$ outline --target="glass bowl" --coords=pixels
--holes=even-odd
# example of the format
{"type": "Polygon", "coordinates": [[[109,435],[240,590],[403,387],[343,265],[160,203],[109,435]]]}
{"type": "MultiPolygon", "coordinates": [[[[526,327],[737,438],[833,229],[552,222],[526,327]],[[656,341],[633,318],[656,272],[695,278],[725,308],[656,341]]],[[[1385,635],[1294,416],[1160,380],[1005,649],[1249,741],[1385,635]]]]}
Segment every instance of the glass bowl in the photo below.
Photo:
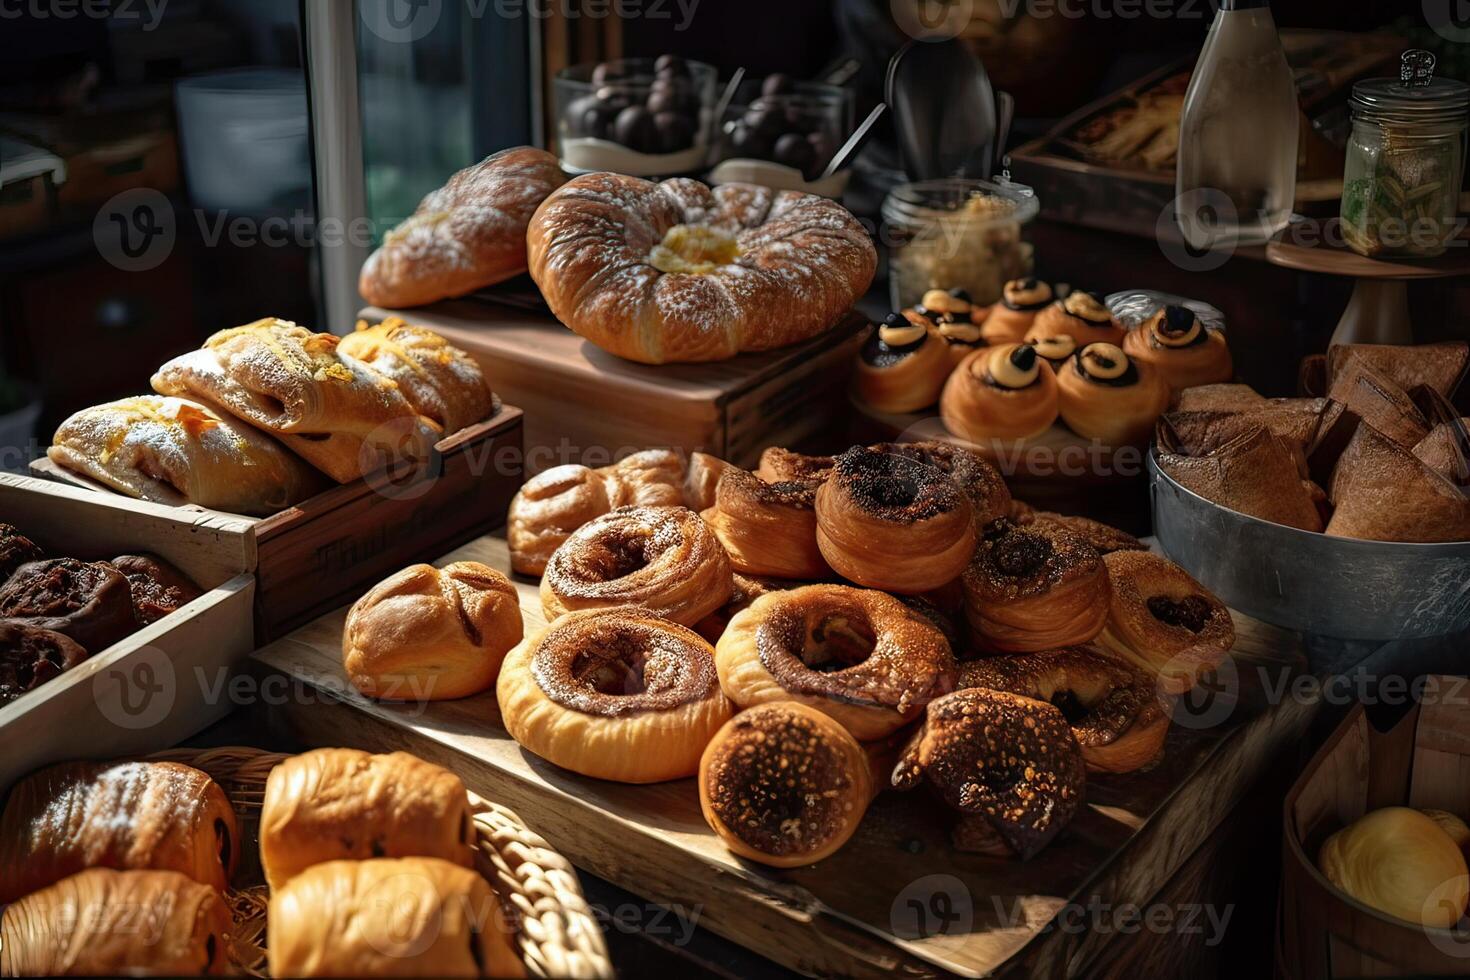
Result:
{"type": "Polygon", "coordinates": [[[707,159],[717,90],[717,71],[713,66],[665,55],[657,59],[625,59],[572,66],[559,73],[553,84],[558,136],[563,166],[570,172],[580,173],[604,170],[645,177],[685,174],[701,171],[707,159]]]}
{"type": "Polygon", "coordinates": [[[759,160],[780,164],[801,173],[806,181],[815,180],[853,129],[853,93],[841,87],[815,82],[797,81],[780,74],[764,78],[743,79],[720,123],[719,160],[759,160]]]}

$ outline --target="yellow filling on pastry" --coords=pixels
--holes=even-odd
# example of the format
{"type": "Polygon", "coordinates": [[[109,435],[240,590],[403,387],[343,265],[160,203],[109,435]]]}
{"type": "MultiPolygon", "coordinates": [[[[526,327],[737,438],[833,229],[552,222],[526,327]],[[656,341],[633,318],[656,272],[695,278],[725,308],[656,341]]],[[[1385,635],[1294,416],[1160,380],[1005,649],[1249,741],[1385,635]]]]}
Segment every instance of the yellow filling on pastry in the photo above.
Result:
{"type": "Polygon", "coordinates": [[[1120,348],[1112,344],[1099,342],[1088,345],[1083,351],[1081,356],[1085,372],[1088,376],[1104,380],[1111,380],[1122,376],[1127,370],[1129,363],[1127,356],[1120,348]]]}
{"type": "Polygon", "coordinates": [[[1111,314],[1107,307],[1090,294],[1082,291],[1073,291],[1063,302],[1064,309],[1072,315],[1091,322],[1100,323],[1106,322],[1111,319],[1111,314]]]}
{"type": "Polygon", "coordinates": [[[926,327],[912,324],[906,327],[894,327],[884,324],[879,327],[879,337],[882,342],[891,347],[900,347],[918,342],[926,333],[926,327]]]}
{"type": "Polygon", "coordinates": [[[980,327],[973,322],[943,322],[938,327],[940,334],[948,339],[966,343],[973,343],[980,339],[982,332],[980,327]]]}
{"type": "Polygon", "coordinates": [[[1076,342],[1074,338],[1066,333],[1050,337],[1040,338],[1030,342],[1039,355],[1050,360],[1061,360],[1072,355],[1076,348],[1076,342]]]}
{"type": "Polygon", "coordinates": [[[1048,283],[1032,279],[1015,279],[1007,282],[1003,289],[1004,299],[1013,306],[1029,306],[1050,301],[1053,294],[1052,288],[1048,283]]]}
{"type": "Polygon", "coordinates": [[[662,241],[652,249],[648,257],[649,263],[663,273],[708,274],[723,266],[733,263],[740,254],[739,244],[734,237],[709,227],[679,224],[672,227],[666,232],[662,241]]]}
{"type": "Polygon", "coordinates": [[[1028,366],[1023,368],[1015,363],[1012,356],[1024,345],[1008,344],[997,348],[988,361],[989,376],[1000,386],[1017,389],[1027,387],[1035,381],[1039,372],[1039,360],[1033,355],[1028,366]]]}
{"type": "Polygon", "coordinates": [[[1159,311],[1151,320],[1149,328],[1153,338],[1161,345],[1168,347],[1187,347],[1198,338],[1203,326],[1196,317],[1185,331],[1171,331],[1166,309],[1159,311]]]}

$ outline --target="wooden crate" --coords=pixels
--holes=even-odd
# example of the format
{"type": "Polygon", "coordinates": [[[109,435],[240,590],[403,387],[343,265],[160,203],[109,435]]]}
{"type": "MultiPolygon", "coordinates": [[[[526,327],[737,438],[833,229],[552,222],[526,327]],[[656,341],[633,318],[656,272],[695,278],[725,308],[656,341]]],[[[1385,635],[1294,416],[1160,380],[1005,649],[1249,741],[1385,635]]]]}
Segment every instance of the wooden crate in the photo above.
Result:
{"type": "MultiPolygon", "coordinates": [[[[263,520],[226,514],[197,507],[163,508],[179,513],[243,522],[252,542],[256,580],[256,636],[261,643],[280,636],[361,595],[371,585],[407,564],[433,557],[503,524],[510,500],[522,482],[522,412],[504,404],[493,418],[466,428],[438,444],[428,467],[402,483],[372,477],[337,486],[263,520]]],[[[101,491],[126,506],[134,501],[112,493],[97,483],[43,459],[31,464],[36,474],[101,491]]]]}
{"type": "Polygon", "coordinates": [[[0,519],[15,525],[54,556],[106,560],[125,553],[150,552],[169,560],[207,591],[201,597],[0,709],[0,790],[27,771],[52,762],[96,756],[100,750],[117,755],[152,752],[178,743],[231,711],[225,679],[254,648],[252,623],[254,544],[242,519],[190,513],[119,497],[100,500],[92,492],[0,472],[0,519]]]}
{"type": "Polygon", "coordinates": [[[1366,813],[1389,805],[1441,809],[1470,818],[1470,681],[1463,677],[1427,677],[1422,701],[1388,731],[1375,730],[1361,705],[1354,708],[1300,775],[1285,801],[1283,876],[1279,916],[1279,969],[1297,980],[1362,977],[1470,976],[1470,932],[1426,928],[1376,911],[1335,889],[1317,868],[1316,857],[1325,838],[1366,813]]]}
{"type": "MultiPolygon", "coordinates": [[[[421,705],[377,703],[353,694],[341,668],[342,609],[256,653],[261,672],[286,675],[305,694],[271,710],[264,720],[310,746],[353,745],[381,751],[403,749],[454,769],[474,790],[518,810],[578,866],[654,903],[700,909],[698,924],[795,970],[818,976],[1090,975],[1090,964],[1115,957],[1120,930],[1060,928],[1053,923],[1059,909],[1097,904],[1114,909],[1164,893],[1171,904],[1185,899],[1165,890],[1195,852],[1217,836],[1223,822],[1270,765],[1300,739],[1315,711],[1309,702],[1291,698],[1263,705],[1265,685],[1277,685],[1302,665],[1295,638],[1237,616],[1238,644],[1232,658],[1239,696],[1218,726],[1171,731],[1163,761],[1148,771],[1121,776],[1089,775],[1088,806],[1050,847],[1028,863],[1000,861],[953,850],[943,809],[923,794],[884,793],[876,800],[850,844],[816,866],[780,871],[733,858],[702,820],[693,779],[640,787],[595,780],[564,771],[522,750],[502,728],[494,691],[462,700],[421,705]],[[935,909],[944,901],[964,919],[934,917],[917,930],[914,908],[935,909]]],[[[1119,976],[1170,975],[1147,967],[1180,962],[1169,948],[1175,937],[1146,935],[1119,976]]],[[[505,541],[491,536],[472,543],[442,561],[473,559],[507,570],[505,541]]],[[[535,585],[517,582],[528,631],[544,623],[535,585]]]]}
{"type": "Polygon", "coordinates": [[[476,358],[496,391],[525,410],[527,477],[566,462],[600,466],[637,450],[651,447],[706,451],[744,466],[755,467],[760,451],[769,445],[802,446],[822,431],[840,430],[846,419],[845,391],[866,320],[855,313],[824,335],[791,347],[707,364],[643,365],[617,358],[584,340],[547,315],[472,298],[401,311],[368,308],[360,315],[373,322],[393,314],[441,333],[476,358]]]}

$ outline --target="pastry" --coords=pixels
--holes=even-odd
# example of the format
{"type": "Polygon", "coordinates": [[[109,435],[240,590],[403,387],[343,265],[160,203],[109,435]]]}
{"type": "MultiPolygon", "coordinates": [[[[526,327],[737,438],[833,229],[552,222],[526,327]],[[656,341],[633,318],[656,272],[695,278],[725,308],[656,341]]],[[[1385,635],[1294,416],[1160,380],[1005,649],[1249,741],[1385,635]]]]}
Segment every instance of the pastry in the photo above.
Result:
{"type": "Polygon", "coordinates": [[[867,289],[876,268],[876,251],[865,229],[839,203],[819,197],[743,184],[726,184],[712,189],[692,179],[678,178],[658,183],[608,172],[579,176],[548,197],[531,220],[527,235],[530,271],[553,313],[576,333],[617,356],[645,363],[721,360],[742,352],[782,347],[811,338],[836,324],[867,289]]]}
{"type": "Polygon", "coordinates": [[[369,256],[359,275],[359,292],[369,304],[391,308],[417,306],[469,293],[518,275],[527,269],[526,230],[532,214],[548,195],[567,180],[556,157],[538,148],[520,147],[500,151],[453,175],[444,186],[427,194],[410,217],[386,234],[382,246],[369,256]]]}
{"type": "Polygon", "coordinates": [[[829,714],[862,741],[883,738],[915,718],[929,701],[953,688],[955,663],[948,641],[932,621],[886,593],[840,585],[821,584],[765,594],[733,617],[717,644],[715,660],[722,689],[732,702],[743,708],[772,701],[797,701],[829,714]]]}
{"type": "Polygon", "coordinates": [[[1320,849],[1317,863],[1324,876],[1337,888],[1360,903],[1385,914],[1429,928],[1453,929],[1465,912],[1470,887],[1465,858],[1448,834],[1431,817],[1411,808],[1394,806],[1371,811],[1327,838],[1320,849]]]}
{"type": "Polygon", "coordinates": [[[1033,510],[1016,520],[1018,524],[1025,525],[1040,524],[1060,527],[1092,546],[1099,554],[1104,555],[1117,551],[1147,551],[1148,547],[1132,535],[1101,522],[1084,517],[1033,510]]]}
{"type": "Polygon", "coordinates": [[[911,322],[901,314],[890,314],[867,339],[859,353],[855,376],[856,394],[866,404],[880,412],[898,414],[919,411],[934,405],[953,366],[948,346],[934,327],[911,322]]]}
{"type": "Polygon", "coordinates": [[[172,762],[72,762],[41,769],[18,782],[11,790],[0,819],[0,903],[9,902],[91,867],[125,870],[174,871],[221,892],[226,889],[237,862],[240,841],[231,804],[218,785],[202,771],[172,762]]]}
{"type": "Polygon", "coordinates": [[[1270,401],[1246,384],[1223,383],[1192,387],[1178,393],[1175,406],[1178,411],[1203,411],[1234,412],[1264,407],[1270,401]]]}
{"type": "Polygon", "coordinates": [[[219,892],[173,871],[119,870],[98,867],[79,872],[7,905],[0,916],[0,976],[188,976],[229,974],[227,951],[232,922],[229,909],[219,892]]]}
{"type": "Polygon", "coordinates": [[[1002,691],[969,689],[957,691],[930,703],[922,723],[891,774],[894,788],[908,791],[926,783],[961,816],[952,833],[956,849],[1025,860],[1044,849],[1076,815],[1084,802],[1085,762],[1065,716],[1053,705],[1002,691]]]}
{"type": "Polygon", "coordinates": [[[1051,366],[1054,372],[1059,372],[1076,352],[1078,345],[1075,339],[1069,334],[1059,334],[1049,337],[1042,338],[1028,337],[1024,342],[1034,348],[1038,354],[1051,366]]]}
{"type": "Polygon", "coordinates": [[[974,548],[975,535],[970,500],[944,472],[910,458],[854,447],[837,458],[832,474],[816,492],[817,541],[824,559],[838,574],[865,587],[910,594],[938,588],[958,577],[974,548]]]}
{"type": "Polygon", "coordinates": [[[1167,440],[1172,449],[1196,456],[1207,456],[1259,427],[1267,429],[1296,453],[1304,457],[1317,432],[1321,411],[1313,407],[1313,400],[1282,400],[1291,404],[1266,403],[1264,407],[1239,411],[1174,411],[1161,417],[1160,424],[1170,426],[1173,435],[1167,440]]]}
{"type": "Polygon", "coordinates": [[[41,560],[44,556],[43,550],[11,524],[0,523],[0,587],[4,584],[19,567],[25,564],[41,560]]]}
{"type": "Polygon", "coordinates": [[[1162,444],[1156,458],[1159,469],[1184,488],[1219,505],[1259,519],[1311,531],[1321,531],[1324,523],[1316,501],[1323,497],[1322,491],[1303,477],[1301,456],[1263,426],[1258,426],[1205,455],[1196,457],[1165,450],[1162,444]]]}
{"type": "Polygon", "coordinates": [[[128,580],[115,567],[103,562],[89,563],[70,558],[37,561],[21,566],[0,589],[0,619],[16,619],[32,626],[66,635],[91,654],[99,653],[135,632],[138,627],[128,580]]]}
{"type": "Polygon", "coordinates": [[[1002,476],[995,466],[981,456],[949,443],[936,441],[875,444],[869,448],[874,451],[907,457],[940,470],[949,476],[970,501],[973,520],[978,531],[996,519],[1010,514],[1011,496],[1002,476]]]}
{"type": "Polygon", "coordinates": [[[507,915],[489,884],[474,870],[436,858],[404,857],[329,861],[304,870],[271,895],[267,920],[270,976],[283,977],[524,977],[526,972],[506,932],[507,915]]]}
{"type": "Polygon", "coordinates": [[[768,593],[798,588],[810,583],[796,581],[743,575],[736,572],[732,577],[732,590],[730,598],[724,605],[695,624],[694,629],[712,645],[716,644],[735,615],[747,608],[758,598],[768,593]]]}
{"type": "Polygon", "coordinates": [[[718,486],[725,473],[736,468],[725,461],[709,454],[697,451],[690,454],[688,467],[683,484],[683,505],[698,513],[702,513],[716,504],[718,486]]]}
{"type": "Polygon", "coordinates": [[[526,749],[563,768],[597,778],[632,783],[651,783],[690,776],[696,772],[704,745],[731,716],[731,705],[720,689],[711,646],[695,632],[641,607],[624,607],[571,612],[529,636],[508,655],[496,689],[505,729],[526,749]]]}
{"type": "Polygon", "coordinates": [[[303,501],[325,486],[322,479],[311,467],[263,433],[198,401],[146,394],[82,410],[61,423],[46,454],[53,462],[135,498],[175,506],[190,504],[211,509],[254,516],[268,516],[303,501]]]}
{"type": "Polygon", "coordinates": [[[413,701],[446,700],[468,696],[493,687],[506,653],[524,637],[517,590],[503,574],[478,562],[462,561],[437,569],[427,564],[412,565],[378,584],[353,604],[348,613],[342,640],[344,669],[351,684],[368,697],[413,701]]]}
{"type": "Polygon", "coordinates": [[[1030,328],[1022,334],[1028,339],[1039,340],[1062,334],[1070,335],[1080,348],[1099,342],[1120,346],[1124,341],[1125,331],[1098,294],[1081,290],[1073,290],[1065,298],[1056,300],[1038,313],[1030,328]]]}
{"type": "Polygon", "coordinates": [[[1421,808],[1420,812],[1434,821],[1450,838],[1463,854],[1470,848],[1470,825],[1457,815],[1444,810],[1429,808],[1421,808]]]}
{"type": "Polygon", "coordinates": [[[647,450],[633,454],[612,465],[595,469],[577,464],[565,464],[547,470],[527,481],[512,499],[507,520],[507,540],[514,572],[540,577],[553,552],[578,528],[615,508],[625,506],[675,506],[684,503],[685,465],[680,454],[665,450],[647,450]]]}
{"type": "Polygon", "coordinates": [[[1413,454],[1431,470],[1458,486],[1470,485],[1470,419],[1462,418],[1437,424],[1427,436],[1413,447],[1413,454]]]}
{"type": "Polygon", "coordinates": [[[1235,634],[1230,610],[1183,569],[1166,558],[1147,552],[1116,552],[1103,557],[1111,587],[1106,623],[1095,641],[1099,647],[1157,678],[1159,688],[1170,695],[1190,691],[1202,676],[1222,662],[1234,644],[1235,634]]]}
{"type": "Polygon", "coordinates": [[[1329,404],[1321,422],[1319,442],[1331,440],[1327,433],[1341,423],[1341,437],[1336,440],[1339,451],[1344,447],[1360,421],[1369,425],[1404,448],[1411,448],[1428,435],[1431,424],[1411,397],[1392,380],[1374,371],[1363,362],[1354,360],[1337,373],[1329,393],[1329,404]]]}
{"type": "Polygon", "coordinates": [[[492,416],[495,410],[493,394],[478,364],[467,354],[433,331],[409,323],[398,317],[389,317],[374,326],[359,320],[355,332],[342,338],[339,348],[340,353],[368,365],[380,374],[393,380],[412,408],[435,424],[443,434],[450,435],[492,416]]]}
{"type": "Polygon", "coordinates": [[[790,480],[807,480],[824,481],[830,474],[835,462],[835,457],[803,454],[779,447],[768,447],[762,452],[755,475],[767,482],[780,482],[790,480]]]}
{"type": "Polygon", "coordinates": [[[1122,348],[1135,362],[1150,364],[1171,388],[1177,390],[1199,385],[1228,382],[1234,375],[1233,362],[1223,331],[1207,329],[1190,308],[1175,305],[1163,307],[1125,336],[1122,348]]]}
{"type": "Polygon", "coordinates": [[[1108,614],[1109,582],[1102,556],[1082,539],[1060,525],[1042,522],[1020,527],[1005,519],[988,526],[963,577],[966,616],[974,641],[986,651],[1011,653],[1048,650],[1087,643],[1099,633],[1108,614]]]}
{"type": "Polygon", "coordinates": [[[345,483],[377,471],[385,465],[426,460],[438,435],[411,407],[395,382],[340,352],[338,336],[311,332],[289,321],[267,318],[211,335],[203,348],[168,361],[152,378],[152,387],[162,395],[197,397],[219,405],[237,417],[273,435],[294,452],[338,482],[345,483]]]}
{"type": "Polygon", "coordinates": [[[1168,406],[1170,388],[1150,364],[1131,360],[1120,348],[1108,343],[1097,343],[1081,348],[1057,377],[1059,412],[1065,423],[1077,434],[1111,447],[1147,444],[1156,422],[1168,406]]]}
{"type": "Polygon", "coordinates": [[[1096,649],[1076,648],[990,657],[964,663],[959,674],[959,687],[1004,691],[1056,705],[1064,714],[1089,770],[1118,773],[1130,772],[1149,765],[1161,755],[1170,722],[1153,677],[1096,649]]]}
{"type": "Polygon", "coordinates": [[[852,837],[875,793],[876,783],[868,755],[847,730],[830,717],[804,704],[788,701],[763,704],[737,714],[709,741],[699,765],[700,804],[707,823],[730,851],[743,858],[773,867],[788,868],[814,864],[841,848],[852,837]]]}
{"type": "MultiPolygon", "coordinates": [[[[969,294],[964,289],[954,288],[949,290],[931,289],[924,294],[920,307],[911,312],[931,324],[947,347],[951,369],[975,350],[987,345],[980,326],[985,316],[976,319],[977,310],[971,302],[969,294]]],[[[918,322],[915,316],[910,316],[911,321],[918,322]]]]}
{"type": "Polygon", "coordinates": [[[818,579],[832,575],[817,543],[815,499],[819,484],[814,481],[789,481],[769,484],[748,472],[731,466],[718,484],[715,503],[701,515],[728,554],[732,570],[749,575],[793,579],[818,579]]]}
{"type": "Polygon", "coordinates": [[[983,445],[997,441],[1027,439],[1038,435],[1048,429],[1057,418],[1058,402],[1057,382],[1051,366],[1038,356],[1034,347],[1020,344],[1009,344],[979,351],[967,358],[949,377],[940,399],[940,414],[947,429],[953,434],[972,443],[983,445]]]}
{"type": "Polygon", "coordinates": [[[1360,365],[1387,379],[1404,391],[1410,391],[1421,384],[1428,385],[1446,398],[1453,399],[1470,368],[1470,343],[1459,340],[1419,345],[1335,344],[1329,347],[1327,358],[1327,378],[1329,391],[1352,366],[1360,365]]]}
{"type": "Polygon", "coordinates": [[[121,555],[108,563],[124,575],[128,581],[135,617],[140,626],[148,625],[168,615],[202,595],[202,590],[178,569],[154,554],[121,555]]]}
{"type": "Polygon", "coordinates": [[[351,748],[316,749],[284,760],[271,771],[266,783],[259,824],[260,863],[272,893],[306,868],[328,861],[385,857],[437,857],[470,868],[474,833],[468,795],[459,775],[403,752],[376,755],[351,748]]]}
{"type": "Polygon", "coordinates": [[[1050,284],[1035,278],[1013,279],[1003,286],[1001,302],[992,307],[982,326],[983,337],[991,344],[1006,344],[1020,342],[1027,336],[1039,313],[1053,302],[1054,294],[1050,284]]]}
{"type": "Polygon", "coordinates": [[[622,507],[589,522],[569,537],[550,558],[540,585],[541,602],[548,622],[571,610],[638,604],[679,624],[690,626],[724,604],[731,592],[731,567],[729,557],[710,527],[696,514],[684,507],[622,507]]]}
{"type": "MultiPolygon", "coordinates": [[[[1465,490],[1432,469],[1411,452],[1368,425],[1360,425],[1334,468],[1328,494],[1335,508],[1324,530],[1327,535],[1374,540],[1414,542],[1470,541],[1470,499],[1465,490]]],[[[0,591],[0,612],[4,593],[0,591]]]]}
{"type": "Polygon", "coordinates": [[[65,635],[30,625],[20,620],[0,620],[0,708],[80,663],[88,657],[87,651],[65,635]]]}

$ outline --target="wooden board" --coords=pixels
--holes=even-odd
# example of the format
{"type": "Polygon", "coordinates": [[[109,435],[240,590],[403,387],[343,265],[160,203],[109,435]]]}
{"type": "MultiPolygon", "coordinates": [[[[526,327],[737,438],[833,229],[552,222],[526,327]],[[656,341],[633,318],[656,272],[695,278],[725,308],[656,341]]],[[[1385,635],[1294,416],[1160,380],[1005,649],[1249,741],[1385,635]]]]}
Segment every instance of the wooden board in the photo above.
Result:
{"type": "MultiPolygon", "coordinates": [[[[1049,976],[1075,972],[1101,955],[1116,931],[1045,929],[1067,902],[1139,903],[1158,893],[1216,828],[1271,761],[1300,737],[1314,711],[1307,702],[1289,698],[1255,714],[1237,705],[1232,720],[1210,730],[1172,730],[1163,761],[1147,773],[1089,777],[1088,807],[1053,845],[1028,863],[1000,861],[952,850],[944,808],[925,795],[885,793],[876,800],[851,843],[816,866],[781,872],[732,858],[701,818],[693,780],[638,787],[594,780],[567,773],[522,750],[502,729],[493,692],[457,701],[415,705],[374,703],[353,693],[341,669],[342,609],[256,653],[259,670],[286,674],[301,693],[271,710],[267,719],[306,744],[407,750],[456,770],[475,791],[509,805],[580,867],[657,903],[700,908],[699,924],[797,971],[814,975],[987,975],[1015,970],[1049,976]],[[915,929],[917,909],[944,909],[944,902],[962,918],[934,918],[923,936],[915,929]]],[[[1242,619],[1234,658],[1244,705],[1261,700],[1251,678],[1281,679],[1303,663],[1293,637],[1242,619]]],[[[474,559],[506,571],[509,557],[501,538],[482,538],[442,560],[474,559]]],[[[544,622],[535,585],[517,583],[528,630],[544,622]]]]}

